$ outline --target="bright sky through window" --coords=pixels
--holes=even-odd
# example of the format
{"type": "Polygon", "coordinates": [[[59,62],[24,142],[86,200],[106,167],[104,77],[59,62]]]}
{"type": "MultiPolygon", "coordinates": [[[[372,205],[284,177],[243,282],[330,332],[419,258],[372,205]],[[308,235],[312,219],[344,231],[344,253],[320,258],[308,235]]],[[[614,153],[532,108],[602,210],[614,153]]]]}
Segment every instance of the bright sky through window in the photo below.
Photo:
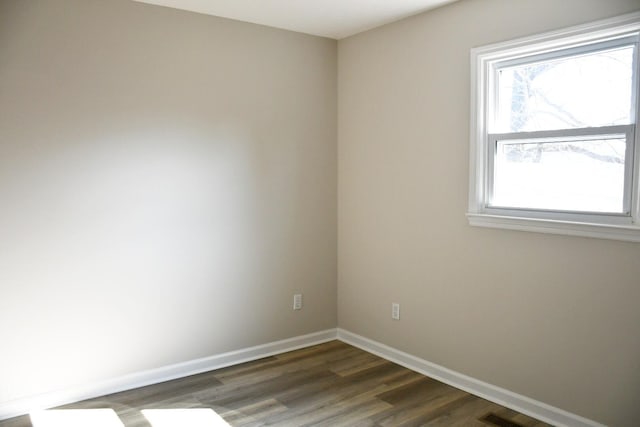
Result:
{"type": "MultiPolygon", "coordinates": [[[[634,44],[589,52],[568,53],[559,59],[531,60],[515,65],[497,66],[497,102],[496,127],[503,132],[530,132],[621,125],[632,123],[632,85],[634,44]]],[[[541,138],[525,140],[501,140],[496,142],[491,206],[548,210],[614,213],[625,213],[624,196],[625,162],[626,145],[622,135],[600,135],[595,137],[541,138]]]]}
{"type": "Polygon", "coordinates": [[[634,46],[630,45],[620,48],[612,49],[586,54],[579,54],[566,58],[536,62],[501,68],[498,73],[498,100],[497,128],[494,132],[517,132],[632,124],[632,78],[634,46]]]}
{"type": "Polygon", "coordinates": [[[472,49],[470,170],[468,219],[471,225],[488,227],[626,240],[640,242],[640,138],[637,131],[639,86],[638,46],[640,42],[640,12],[596,22],[472,49]]]}

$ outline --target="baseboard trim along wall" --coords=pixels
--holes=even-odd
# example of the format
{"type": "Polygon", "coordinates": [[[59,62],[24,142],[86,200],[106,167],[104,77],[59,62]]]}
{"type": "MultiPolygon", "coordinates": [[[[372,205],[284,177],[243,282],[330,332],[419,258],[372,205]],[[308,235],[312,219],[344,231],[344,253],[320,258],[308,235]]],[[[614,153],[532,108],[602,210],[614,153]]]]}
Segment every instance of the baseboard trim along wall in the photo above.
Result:
{"type": "Polygon", "coordinates": [[[309,334],[229,352],[132,374],[96,383],[83,385],[0,403],[0,420],[27,414],[33,411],[45,409],[141,387],[201,373],[234,365],[330,341],[336,339],[336,328],[309,334]]]}
{"type": "Polygon", "coordinates": [[[92,384],[88,384],[0,403],[0,420],[27,414],[32,411],[45,409],[180,378],[230,366],[338,339],[344,342],[442,382],[488,400],[557,426],[576,427],[606,427],[596,422],[499,387],[484,382],[422,359],[346,330],[338,328],[318,332],[185,362],[128,375],[92,384]]]}
{"type": "Polygon", "coordinates": [[[604,425],[558,408],[476,379],[425,360],[340,328],[337,331],[337,339],[434,379],[490,401],[559,427],[605,427],[604,425]]]}

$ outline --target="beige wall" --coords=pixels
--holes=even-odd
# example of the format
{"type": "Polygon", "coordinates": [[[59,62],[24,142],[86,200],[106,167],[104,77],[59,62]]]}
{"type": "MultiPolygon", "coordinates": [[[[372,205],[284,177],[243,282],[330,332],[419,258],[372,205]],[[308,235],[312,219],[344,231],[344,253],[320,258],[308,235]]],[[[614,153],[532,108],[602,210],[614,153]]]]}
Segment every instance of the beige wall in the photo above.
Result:
{"type": "Polygon", "coordinates": [[[336,41],[122,0],[1,0],[0,13],[0,402],[336,327],[336,41]],[[305,308],[298,313],[290,310],[294,291],[305,293],[305,308]]]}
{"type": "Polygon", "coordinates": [[[465,216],[468,192],[469,124],[469,48],[595,20],[640,9],[638,0],[463,0],[457,3],[339,41],[339,187],[338,324],[343,328],[471,376],[612,426],[636,426],[640,415],[640,245],[613,241],[469,227],[465,216]],[[391,302],[401,302],[401,321],[390,320],[391,302]]]}
{"type": "Polygon", "coordinates": [[[335,41],[120,0],[1,0],[0,13],[0,402],[285,338],[336,326],[336,175],[339,180],[339,326],[458,371],[604,423],[624,427],[640,417],[640,309],[640,248],[637,244],[469,227],[465,217],[468,183],[469,48],[640,9],[637,0],[467,0],[340,41],[337,79],[335,41]],[[305,293],[305,309],[291,312],[292,293],[305,293]],[[390,302],[402,303],[402,320],[390,321],[390,302]],[[336,166],[336,103],[339,111],[339,162],[336,166]]]}

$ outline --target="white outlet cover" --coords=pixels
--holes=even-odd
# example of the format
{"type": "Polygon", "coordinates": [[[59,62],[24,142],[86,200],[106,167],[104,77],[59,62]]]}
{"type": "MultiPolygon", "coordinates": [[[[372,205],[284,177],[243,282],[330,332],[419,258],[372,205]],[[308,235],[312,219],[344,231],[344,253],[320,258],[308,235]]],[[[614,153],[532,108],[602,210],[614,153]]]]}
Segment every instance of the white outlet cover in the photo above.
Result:
{"type": "Polygon", "coordinates": [[[301,310],[302,308],[302,294],[296,294],[294,295],[293,308],[295,310],[301,310]]]}
{"type": "Polygon", "coordinates": [[[401,319],[400,318],[400,304],[398,303],[392,303],[392,319],[397,320],[401,319]]]}

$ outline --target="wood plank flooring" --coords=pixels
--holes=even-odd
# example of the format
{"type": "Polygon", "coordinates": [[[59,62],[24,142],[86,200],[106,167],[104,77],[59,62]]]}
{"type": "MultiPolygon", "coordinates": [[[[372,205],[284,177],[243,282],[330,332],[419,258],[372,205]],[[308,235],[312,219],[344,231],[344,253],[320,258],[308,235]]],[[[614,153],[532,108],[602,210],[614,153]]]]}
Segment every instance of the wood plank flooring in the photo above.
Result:
{"type": "MultiPolygon", "coordinates": [[[[339,341],[327,343],[177,380],[97,398],[61,407],[67,409],[113,408],[126,427],[152,427],[140,411],[147,409],[166,409],[211,408],[232,427],[283,426],[345,426],[366,427],[465,426],[542,427],[546,424],[429,378],[339,341]],[[479,420],[490,413],[492,422],[479,420]]],[[[28,427],[32,425],[28,416],[0,421],[0,427],[28,427]]]]}

